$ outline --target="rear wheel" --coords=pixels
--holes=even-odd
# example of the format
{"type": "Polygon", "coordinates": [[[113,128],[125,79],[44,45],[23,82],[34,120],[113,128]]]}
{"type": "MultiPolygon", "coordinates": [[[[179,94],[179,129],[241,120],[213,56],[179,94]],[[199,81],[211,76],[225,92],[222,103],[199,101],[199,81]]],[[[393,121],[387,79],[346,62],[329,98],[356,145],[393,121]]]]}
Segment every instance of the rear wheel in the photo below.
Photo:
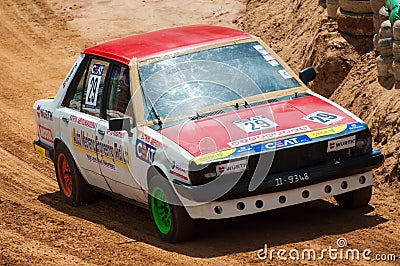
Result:
{"type": "Polygon", "coordinates": [[[190,239],[193,236],[195,228],[195,223],[193,219],[191,219],[184,207],[177,205],[178,201],[178,198],[166,179],[161,176],[156,176],[149,180],[149,205],[151,218],[162,240],[171,243],[179,242],[190,239]]]}
{"type": "Polygon", "coordinates": [[[367,187],[352,191],[342,194],[334,196],[335,199],[341,208],[352,209],[367,206],[371,198],[372,194],[372,186],[367,187]]]}
{"type": "Polygon", "coordinates": [[[55,166],[57,181],[61,192],[65,201],[70,205],[74,206],[78,206],[91,200],[94,198],[94,192],[92,189],[83,178],[76,165],[71,154],[66,146],[62,143],[57,145],[55,155],[55,166]]]}

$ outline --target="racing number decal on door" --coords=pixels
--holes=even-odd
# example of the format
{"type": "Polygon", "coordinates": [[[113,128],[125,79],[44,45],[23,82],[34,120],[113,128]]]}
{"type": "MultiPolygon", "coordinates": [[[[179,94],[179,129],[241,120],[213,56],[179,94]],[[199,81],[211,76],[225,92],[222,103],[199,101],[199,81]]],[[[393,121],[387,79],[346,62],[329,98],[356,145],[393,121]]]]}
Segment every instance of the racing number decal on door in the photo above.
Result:
{"type": "Polygon", "coordinates": [[[258,116],[247,118],[243,120],[237,120],[232,123],[239,127],[247,133],[257,132],[258,131],[265,130],[277,127],[278,125],[272,121],[261,115],[259,116],[258,116]]]}
{"type": "Polygon", "coordinates": [[[103,65],[98,64],[94,64],[91,70],[90,76],[88,84],[85,102],[85,107],[95,109],[97,104],[97,100],[100,86],[101,80],[105,66],[103,65]]]}
{"type": "Polygon", "coordinates": [[[320,111],[317,111],[307,116],[302,118],[302,119],[306,120],[323,124],[329,125],[333,123],[337,122],[345,118],[343,117],[338,115],[320,111]]]}

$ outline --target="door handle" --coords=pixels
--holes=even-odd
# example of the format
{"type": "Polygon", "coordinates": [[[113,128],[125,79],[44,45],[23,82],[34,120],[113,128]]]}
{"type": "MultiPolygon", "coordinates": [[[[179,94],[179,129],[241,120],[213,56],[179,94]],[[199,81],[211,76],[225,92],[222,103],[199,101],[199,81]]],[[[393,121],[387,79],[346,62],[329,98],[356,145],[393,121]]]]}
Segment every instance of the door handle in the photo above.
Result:
{"type": "Polygon", "coordinates": [[[98,128],[98,133],[101,135],[105,135],[105,130],[99,129],[98,128]]]}
{"type": "Polygon", "coordinates": [[[69,122],[69,118],[65,117],[62,117],[62,121],[68,124],[69,122]]]}

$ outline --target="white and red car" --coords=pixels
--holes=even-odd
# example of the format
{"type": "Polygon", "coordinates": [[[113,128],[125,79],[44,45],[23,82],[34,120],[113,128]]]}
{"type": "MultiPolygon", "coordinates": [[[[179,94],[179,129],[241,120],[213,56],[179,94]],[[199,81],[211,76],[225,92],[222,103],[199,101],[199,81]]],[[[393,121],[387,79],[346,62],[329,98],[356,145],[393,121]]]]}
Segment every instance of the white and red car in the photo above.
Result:
{"type": "Polygon", "coordinates": [[[76,206],[91,200],[96,190],[149,208],[152,219],[162,239],[171,243],[188,239],[195,232],[195,219],[220,219],[255,213],[333,196],[341,206],[351,208],[367,205],[371,197],[373,181],[372,169],[380,165],[384,159],[379,150],[373,148],[369,129],[361,120],[340,106],[310,91],[304,84],[316,77],[313,68],[304,69],[298,78],[280,58],[258,38],[238,30],[221,27],[200,25],[174,28],[127,37],[88,48],[78,57],[54,98],[35,102],[34,111],[39,137],[34,143],[35,150],[54,161],[58,184],[67,203],[76,206]]]}

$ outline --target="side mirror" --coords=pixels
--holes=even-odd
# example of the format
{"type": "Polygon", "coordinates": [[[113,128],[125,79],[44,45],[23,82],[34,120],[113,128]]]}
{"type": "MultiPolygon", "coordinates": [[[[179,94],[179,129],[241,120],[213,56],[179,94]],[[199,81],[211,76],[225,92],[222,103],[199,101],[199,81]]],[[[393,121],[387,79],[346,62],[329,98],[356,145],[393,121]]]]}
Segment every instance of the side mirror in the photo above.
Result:
{"type": "Polygon", "coordinates": [[[299,76],[300,80],[305,84],[307,85],[310,82],[316,78],[316,73],[315,69],[311,66],[300,71],[299,76]]]}
{"type": "Polygon", "coordinates": [[[123,131],[123,130],[127,131],[130,136],[131,132],[131,125],[130,118],[128,117],[124,117],[122,118],[111,118],[109,121],[109,130],[112,131],[123,131]]]}

